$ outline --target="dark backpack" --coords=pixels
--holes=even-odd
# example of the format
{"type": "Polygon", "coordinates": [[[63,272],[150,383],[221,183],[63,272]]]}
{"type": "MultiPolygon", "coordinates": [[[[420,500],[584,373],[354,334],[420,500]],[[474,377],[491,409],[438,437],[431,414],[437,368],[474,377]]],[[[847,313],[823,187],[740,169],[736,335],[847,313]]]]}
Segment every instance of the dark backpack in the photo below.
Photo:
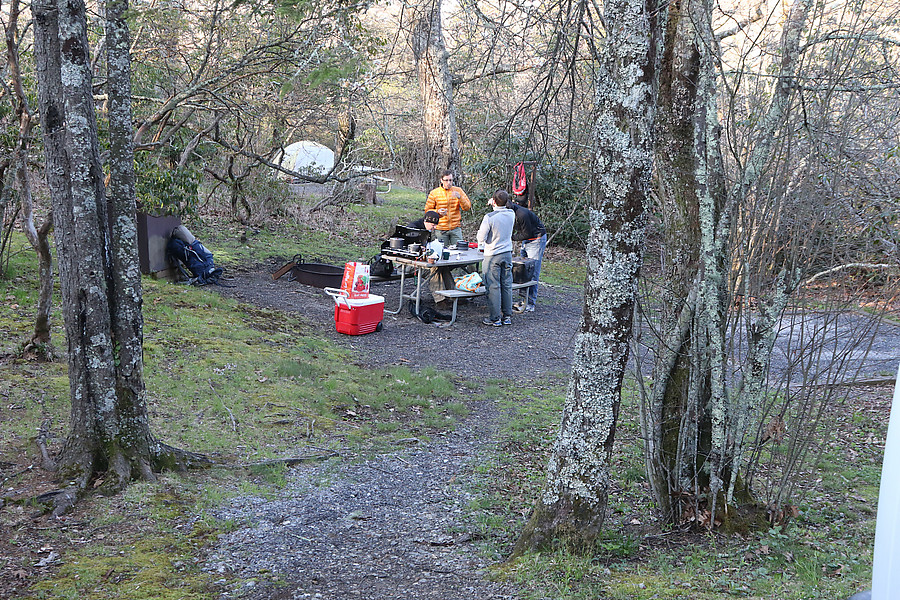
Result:
{"type": "Polygon", "coordinates": [[[394,270],[394,266],[393,262],[386,259],[380,254],[374,256],[369,260],[370,270],[370,274],[372,277],[389,278],[393,275],[394,270]]]}
{"type": "Polygon", "coordinates": [[[204,247],[198,239],[188,243],[174,235],[169,238],[166,249],[167,258],[171,264],[182,269],[186,267],[193,277],[188,277],[190,283],[194,285],[204,285],[218,283],[223,273],[223,269],[215,266],[212,253],[204,247]]]}
{"type": "Polygon", "coordinates": [[[416,312],[415,301],[410,300],[408,304],[408,310],[410,314],[427,324],[431,323],[434,321],[450,321],[453,316],[441,312],[429,306],[421,306],[419,312],[416,312]]]}

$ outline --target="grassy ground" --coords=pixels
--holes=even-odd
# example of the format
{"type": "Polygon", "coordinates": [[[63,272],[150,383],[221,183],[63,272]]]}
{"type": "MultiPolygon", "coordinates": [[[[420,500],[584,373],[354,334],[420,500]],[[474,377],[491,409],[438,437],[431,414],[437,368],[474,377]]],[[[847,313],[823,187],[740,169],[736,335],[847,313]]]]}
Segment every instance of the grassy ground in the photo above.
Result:
{"type": "MultiPolygon", "coordinates": [[[[64,362],[38,363],[21,358],[19,349],[30,330],[36,286],[33,256],[22,237],[16,237],[10,263],[0,284],[0,532],[0,597],[69,598],[215,598],[230,575],[203,572],[198,565],[216,536],[241,524],[211,520],[204,511],[240,493],[276,497],[287,483],[283,464],[256,464],[272,458],[298,456],[327,461],[350,460],[361,454],[397,449],[409,438],[423,439],[466,414],[465,398],[488,398],[498,402],[507,416],[496,453],[481,460],[478,498],[470,507],[470,519],[487,556],[496,563],[491,576],[519,581],[529,598],[689,599],[841,599],[868,585],[881,458],[891,391],[874,387],[852,394],[852,406],[836,407],[828,422],[834,433],[816,448],[820,466],[804,473],[799,515],[787,528],[740,536],[683,534],[662,528],[655,518],[644,474],[636,401],[625,396],[616,443],[608,532],[592,557],[577,557],[561,552],[503,563],[540,489],[548,447],[556,432],[567,381],[566,374],[555,374],[526,388],[503,381],[462,382],[436,370],[393,369],[374,379],[351,355],[316,335],[299,319],[237,304],[210,292],[145,279],[145,347],[148,400],[153,431],[168,443],[207,454],[231,467],[181,475],[165,474],[157,483],[138,483],[115,497],[93,497],[61,522],[48,522],[28,500],[54,484],[41,470],[34,437],[43,422],[51,433],[51,448],[58,450],[67,430],[68,386],[64,362]]],[[[188,223],[223,265],[253,264],[274,256],[336,262],[371,256],[394,222],[404,223],[421,211],[424,193],[395,187],[382,206],[354,206],[326,211],[300,226],[285,220],[258,227],[233,225],[221,220],[188,223]]],[[[547,282],[580,283],[585,273],[578,256],[557,251],[541,270],[547,282]]],[[[464,225],[468,236],[477,224],[473,216],[464,225]]],[[[53,331],[56,345],[64,345],[59,326],[53,331]]]]}
{"type": "Polygon", "coordinates": [[[607,531],[594,556],[581,558],[562,551],[546,556],[530,555],[509,565],[504,562],[540,489],[542,470],[557,425],[564,394],[563,381],[551,380],[530,390],[497,383],[500,401],[511,416],[502,431],[498,453],[480,467],[482,476],[481,498],[470,508],[483,536],[484,550],[498,563],[493,574],[499,578],[512,578],[529,590],[525,598],[638,600],[751,598],[760,600],[843,599],[870,585],[873,538],[882,452],[892,392],[890,388],[864,388],[852,394],[852,406],[836,406],[827,421],[835,434],[812,449],[820,465],[805,472],[798,498],[800,514],[785,527],[740,535],[680,533],[666,529],[655,518],[652,499],[644,475],[636,396],[624,394],[613,460],[614,488],[610,495],[607,531]]]}

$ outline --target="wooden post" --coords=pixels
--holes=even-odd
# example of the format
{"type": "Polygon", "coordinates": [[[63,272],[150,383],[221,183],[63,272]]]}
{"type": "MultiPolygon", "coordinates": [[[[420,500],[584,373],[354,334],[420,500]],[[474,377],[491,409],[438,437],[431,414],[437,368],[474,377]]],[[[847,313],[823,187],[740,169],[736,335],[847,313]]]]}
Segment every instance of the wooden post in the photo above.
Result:
{"type": "Polygon", "coordinates": [[[377,204],[376,185],[373,183],[364,183],[360,186],[362,191],[365,204],[377,204]]]}

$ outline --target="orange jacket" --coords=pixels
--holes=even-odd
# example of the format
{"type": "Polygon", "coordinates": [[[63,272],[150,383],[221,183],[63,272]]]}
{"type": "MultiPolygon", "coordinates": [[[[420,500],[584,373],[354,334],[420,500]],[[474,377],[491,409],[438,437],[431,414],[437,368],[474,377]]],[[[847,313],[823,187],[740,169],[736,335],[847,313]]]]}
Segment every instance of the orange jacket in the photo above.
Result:
{"type": "Polygon", "coordinates": [[[437,187],[430,192],[427,199],[425,207],[425,211],[432,210],[438,211],[443,208],[447,210],[447,214],[441,218],[435,229],[443,231],[448,231],[459,227],[461,222],[461,210],[471,210],[471,201],[462,189],[458,187],[452,186],[448,191],[441,187],[437,187]]]}

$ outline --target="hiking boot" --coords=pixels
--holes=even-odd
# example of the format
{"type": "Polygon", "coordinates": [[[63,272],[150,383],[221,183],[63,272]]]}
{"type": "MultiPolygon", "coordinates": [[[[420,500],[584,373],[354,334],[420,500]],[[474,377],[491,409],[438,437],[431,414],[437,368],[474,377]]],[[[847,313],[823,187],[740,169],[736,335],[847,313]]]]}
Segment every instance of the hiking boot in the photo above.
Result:
{"type": "Polygon", "coordinates": [[[506,316],[503,320],[503,325],[512,325],[512,321],[510,316],[506,316]]]}
{"type": "Polygon", "coordinates": [[[513,305],[513,312],[517,313],[518,314],[524,313],[526,310],[526,306],[524,301],[520,302],[518,302],[513,305]]]}
{"type": "Polygon", "coordinates": [[[497,327],[502,327],[503,323],[502,319],[492,320],[487,317],[483,319],[482,323],[485,325],[497,327]]]}
{"type": "Polygon", "coordinates": [[[535,305],[529,305],[525,307],[523,312],[535,312],[535,305]]]}

